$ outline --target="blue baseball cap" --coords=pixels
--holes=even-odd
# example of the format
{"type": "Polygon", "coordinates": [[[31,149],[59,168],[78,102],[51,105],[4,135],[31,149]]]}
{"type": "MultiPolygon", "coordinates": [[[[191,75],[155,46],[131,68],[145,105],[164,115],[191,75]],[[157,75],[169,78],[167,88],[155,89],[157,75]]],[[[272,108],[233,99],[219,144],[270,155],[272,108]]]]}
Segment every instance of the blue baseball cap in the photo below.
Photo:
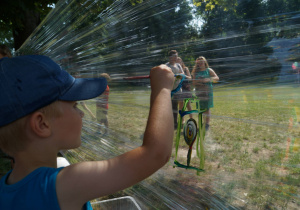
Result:
{"type": "Polygon", "coordinates": [[[75,101],[91,99],[100,95],[106,90],[107,84],[106,79],[102,77],[89,79],[85,78],[80,78],[76,79],[48,57],[40,55],[28,55],[11,58],[4,58],[0,59],[0,126],[4,126],[37,110],[48,105],[57,100],[70,101],[75,101]]]}

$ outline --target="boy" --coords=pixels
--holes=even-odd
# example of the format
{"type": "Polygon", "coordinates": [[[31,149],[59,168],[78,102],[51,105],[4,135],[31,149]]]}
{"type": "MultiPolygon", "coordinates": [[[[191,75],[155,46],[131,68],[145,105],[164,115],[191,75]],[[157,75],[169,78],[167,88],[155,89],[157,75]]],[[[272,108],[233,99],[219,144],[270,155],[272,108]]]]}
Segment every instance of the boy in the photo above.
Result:
{"type": "Polygon", "coordinates": [[[94,161],[77,163],[63,168],[56,168],[56,156],[58,151],[64,149],[71,149],[80,146],[81,141],[80,137],[81,132],[83,112],[77,108],[76,100],[86,100],[100,95],[108,87],[105,78],[83,79],[75,79],[46,56],[33,55],[10,58],[4,58],[0,60],[0,148],[15,159],[14,168],[0,180],[0,209],[86,209],[90,207],[89,200],[113,193],[126,188],[144,179],[152,174],[166,163],[171,155],[173,136],[173,120],[171,104],[171,91],[174,80],[174,75],[170,69],[164,65],[152,68],[150,73],[151,85],[150,111],[144,137],[143,143],[140,147],[114,158],[103,161],[94,161]]]}

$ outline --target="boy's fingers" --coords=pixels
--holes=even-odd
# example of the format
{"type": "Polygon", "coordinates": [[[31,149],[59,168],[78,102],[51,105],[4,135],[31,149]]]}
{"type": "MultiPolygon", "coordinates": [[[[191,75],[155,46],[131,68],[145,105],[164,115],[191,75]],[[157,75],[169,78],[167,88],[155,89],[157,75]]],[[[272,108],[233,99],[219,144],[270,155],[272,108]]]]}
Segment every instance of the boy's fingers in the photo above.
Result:
{"type": "MultiPolygon", "coordinates": [[[[150,79],[152,74],[153,77],[167,77],[173,78],[174,76],[174,75],[170,67],[167,66],[162,64],[162,65],[157,66],[152,68],[150,74],[150,79]]],[[[159,78],[161,79],[163,78],[159,78]]]]}
{"type": "Polygon", "coordinates": [[[150,75],[151,87],[155,89],[155,90],[158,89],[167,87],[168,89],[172,89],[174,80],[174,75],[171,69],[167,66],[163,64],[162,65],[156,66],[151,69],[150,75]]]}
{"type": "Polygon", "coordinates": [[[174,77],[174,75],[170,67],[167,66],[163,64],[162,65],[156,66],[152,68],[150,73],[150,77],[151,79],[151,75],[160,77],[161,76],[163,75],[169,77],[169,76],[174,77]]]}
{"type": "Polygon", "coordinates": [[[161,69],[161,70],[166,69],[164,70],[172,71],[171,68],[163,64],[161,64],[161,65],[153,67],[151,70],[153,70],[153,71],[161,69]]]}

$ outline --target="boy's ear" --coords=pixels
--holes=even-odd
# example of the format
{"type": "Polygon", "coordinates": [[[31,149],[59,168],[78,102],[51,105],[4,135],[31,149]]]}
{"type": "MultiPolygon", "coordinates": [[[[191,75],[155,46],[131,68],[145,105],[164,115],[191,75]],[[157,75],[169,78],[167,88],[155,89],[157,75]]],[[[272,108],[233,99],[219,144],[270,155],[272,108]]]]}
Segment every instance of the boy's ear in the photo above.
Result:
{"type": "Polygon", "coordinates": [[[29,120],[30,127],[33,132],[38,136],[41,137],[49,137],[51,134],[51,128],[49,120],[42,112],[39,111],[35,111],[37,112],[32,113],[29,120]]]}

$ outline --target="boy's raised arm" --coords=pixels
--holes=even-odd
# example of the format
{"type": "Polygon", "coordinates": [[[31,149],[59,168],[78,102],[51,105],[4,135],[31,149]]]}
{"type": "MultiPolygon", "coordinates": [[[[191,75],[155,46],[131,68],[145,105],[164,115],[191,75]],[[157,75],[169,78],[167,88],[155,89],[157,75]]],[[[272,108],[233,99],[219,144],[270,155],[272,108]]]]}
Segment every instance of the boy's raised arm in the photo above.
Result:
{"type": "Polygon", "coordinates": [[[133,185],[149,176],[166,164],[171,155],[173,138],[173,116],[171,102],[171,91],[174,81],[174,75],[169,67],[161,65],[151,69],[150,75],[151,85],[151,93],[150,110],[146,129],[142,146],[117,157],[104,161],[84,162],[72,165],[63,169],[58,175],[56,184],[59,203],[61,208],[77,208],[89,200],[106,195],[108,195],[133,185]]]}

